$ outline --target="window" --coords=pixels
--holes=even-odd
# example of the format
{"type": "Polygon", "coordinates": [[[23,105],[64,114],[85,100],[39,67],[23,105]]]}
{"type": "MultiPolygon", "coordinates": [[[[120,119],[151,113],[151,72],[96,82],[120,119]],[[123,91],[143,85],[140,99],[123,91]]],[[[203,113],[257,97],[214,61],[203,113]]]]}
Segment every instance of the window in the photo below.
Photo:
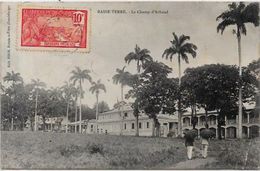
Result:
{"type": "Polygon", "coordinates": [[[128,113],[126,113],[128,112],[124,113],[124,117],[128,117],[128,113]]]}
{"type": "Polygon", "coordinates": [[[126,130],[126,122],[124,125],[124,129],[126,130]]]}
{"type": "Polygon", "coordinates": [[[132,129],[134,129],[134,123],[132,123],[132,129]]]}
{"type": "Polygon", "coordinates": [[[147,128],[149,128],[149,122],[147,122],[147,128]]]}
{"type": "Polygon", "coordinates": [[[93,125],[91,125],[91,132],[93,132],[93,125]]]}
{"type": "Polygon", "coordinates": [[[140,121],[139,125],[139,129],[143,128],[142,127],[142,123],[140,121]]]}

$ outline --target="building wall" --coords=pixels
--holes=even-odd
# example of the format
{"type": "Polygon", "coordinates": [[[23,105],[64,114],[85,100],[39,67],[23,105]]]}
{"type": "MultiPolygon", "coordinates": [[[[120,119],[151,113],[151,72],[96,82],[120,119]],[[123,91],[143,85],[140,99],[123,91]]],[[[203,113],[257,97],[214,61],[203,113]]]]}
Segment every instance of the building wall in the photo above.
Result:
{"type": "MultiPolygon", "coordinates": [[[[260,124],[259,115],[257,116],[253,116],[250,109],[243,115],[242,120],[242,133],[244,138],[257,137],[259,137],[260,132],[259,131],[260,124]]],[[[237,128],[238,122],[238,118],[237,116],[234,118],[229,118],[225,117],[225,121],[226,125],[222,127],[222,137],[225,138],[236,138],[238,133],[238,126],[237,128]]],[[[216,113],[209,113],[208,116],[208,122],[209,128],[213,130],[216,134],[217,136],[217,118],[218,114],[216,113]]],[[[183,132],[192,129],[191,119],[191,115],[187,113],[185,113],[182,118],[183,132]]],[[[198,133],[204,129],[205,129],[205,114],[203,113],[199,113],[198,115],[197,113],[198,120],[198,124],[197,122],[196,128],[198,131],[198,133]]]]}
{"type": "MultiPolygon", "coordinates": [[[[89,133],[109,134],[118,135],[135,135],[136,131],[136,119],[131,108],[127,107],[124,110],[125,111],[118,110],[102,113],[99,115],[97,124],[98,128],[93,131],[89,131],[89,127],[88,127],[86,132],[89,133]]],[[[153,120],[148,118],[148,116],[144,114],[146,113],[141,113],[139,117],[139,125],[138,123],[139,131],[139,135],[142,136],[152,136],[153,122],[153,120]]],[[[163,136],[167,136],[170,130],[176,132],[177,128],[177,120],[164,118],[160,118],[160,116],[158,116],[158,120],[161,125],[160,129],[162,137],[163,136]]]]}

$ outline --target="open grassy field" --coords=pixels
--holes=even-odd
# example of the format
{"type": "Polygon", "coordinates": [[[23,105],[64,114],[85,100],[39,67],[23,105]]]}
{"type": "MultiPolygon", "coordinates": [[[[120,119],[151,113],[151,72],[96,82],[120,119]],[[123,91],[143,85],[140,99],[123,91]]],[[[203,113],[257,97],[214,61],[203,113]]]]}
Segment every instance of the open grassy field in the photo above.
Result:
{"type": "MultiPolygon", "coordinates": [[[[183,139],[163,138],[135,137],[104,135],[84,135],[76,134],[32,132],[1,132],[1,167],[7,169],[96,169],[159,169],[172,168],[175,164],[186,160],[186,152],[183,139]]],[[[239,169],[243,168],[250,169],[255,169],[259,168],[260,140],[256,139],[253,140],[218,140],[210,142],[209,152],[209,156],[214,158],[218,161],[201,167],[200,169],[212,169],[216,168],[227,169],[239,169]],[[247,160],[244,159],[247,155],[247,160]]],[[[200,147],[199,141],[196,141],[195,146],[200,147]]],[[[198,156],[197,152],[194,156],[198,156]]]]}
{"type": "Polygon", "coordinates": [[[136,169],[163,168],[186,159],[185,148],[183,144],[183,140],[179,139],[154,138],[134,137],[125,137],[106,135],[84,135],[76,134],[54,133],[46,133],[40,132],[36,133],[30,132],[1,132],[1,148],[2,168],[22,169],[26,168],[35,169],[49,169],[53,168],[58,169],[121,169],[136,169]]]}

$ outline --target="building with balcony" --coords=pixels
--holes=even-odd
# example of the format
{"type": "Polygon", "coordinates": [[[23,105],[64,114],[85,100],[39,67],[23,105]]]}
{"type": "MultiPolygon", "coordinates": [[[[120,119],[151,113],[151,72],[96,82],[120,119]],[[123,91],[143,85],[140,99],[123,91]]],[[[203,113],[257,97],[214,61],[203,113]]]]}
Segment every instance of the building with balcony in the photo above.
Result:
{"type": "MultiPolygon", "coordinates": [[[[123,135],[135,135],[136,131],[136,126],[140,127],[139,128],[139,136],[152,136],[153,120],[151,119],[143,112],[140,113],[138,125],[136,125],[136,120],[134,115],[133,110],[130,105],[126,105],[119,109],[114,109],[110,111],[99,114],[98,120],[86,120],[82,121],[82,133],[88,133],[93,134],[95,133],[100,134],[123,135]]],[[[160,136],[166,137],[170,131],[173,135],[177,133],[177,117],[173,115],[159,114],[158,116],[158,120],[160,124],[160,136]]],[[[79,122],[73,122],[69,124],[70,126],[70,132],[74,132],[75,126],[78,128],[76,128],[78,131],[79,122]]]]}
{"type": "MultiPolygon", "coordinates": [[[[242,134],[244,138],[248,138],[259,137],[260,132],[259,128],[260,126],[259,113],[253,112],[255,111],[251,108],[252,109],[248,109],[243,113],[242,120],[242,134]]],[[[233,118],[231,118],[225,117],[225,126],[221,126],[221,136],[224,138],[236,138],[238,133],[238,117],[237,115],[233,118]]],[[[215,111],[210,111],[212,112],[208,112],[208,121],[209,129],[210,129],[216,133],[215,135],[219,135],[217,133],[217,121],[218,113],[215,111]]],[[[197,122],[196,129],[198,131],[198,135],[204,128],[205,130],[205,124],[206,120],[205,113],[204,111],[198,111],[196,115],[197,122]]],[[[191,119],[192,119],[191,112],[187,112],[183,114],[182,119],[182,131],[184,132],[193,128],[192,126],[191,119]]]]}

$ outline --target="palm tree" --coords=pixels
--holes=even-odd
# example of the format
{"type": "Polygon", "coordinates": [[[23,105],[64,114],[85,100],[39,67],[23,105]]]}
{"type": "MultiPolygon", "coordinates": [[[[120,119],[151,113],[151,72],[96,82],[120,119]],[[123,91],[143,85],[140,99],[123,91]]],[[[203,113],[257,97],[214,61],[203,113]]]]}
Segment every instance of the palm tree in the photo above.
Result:
{"type": "MultiPolygon", "coordinates": [[[[101,80],[96,81],[98,82],[92,82],[92,85],[89,90],[93,95],[95,92],[96,96],[96,101],[97,99],[96,106],[96,123],[97,125],[98,117],[98,108],[99,104],[98,97],[101,89],[102,90],[105,92],[106,92],[106,90],[105,85],[101,83],[101,80]]],[[[95,128],[98,129],[98,126],[95,128]]]]}
{"type": "MultiPolygon", "coordinates": [[[[92,82],[92,79],[90,75],[89,76],[90,70],[84,69],[85,70],[81,70],[79,67],[75,67],[75,70],[71,71],[72,76],[70,78],[71,82],[72,80],[74,85],[78,82],[79,83],[80,93],[78,94],[82,95],[82,87],[82,83],[84,83],[84,80],[89,80],[87,81],[92,82]]],[[[81,124],[82,120],[81,101],[82,97],[82,96],[81,96],[79,100],[80,101],[79,112],[79,116],[80,114],[79,118],[80,122],[79,127],[79,132],[82,133],[82,128],[81,130],[82,122],[81,124]]]]}
{"type": "MultiPolygon", "coordinates": [[[[149,55],[150,51],[146,49],[141,49],[137,44],[134,50],[134,52],[130,52],[125,58],[125,62],[129,64],[133,61],[136,61],[137,65],[137,70],[139,76],[141,69],[142,68],[143,68],[145,63],[151,61],[152,61],[152,57],[149,55]]],[[[136,136],[139,136],[139,129],[138,124],[139,126],[139,120],[138,122],[139,117],[137,113],[136,115],[136,136]]],[[[136,111],[138,111],[137,109],[136,111]]]]}
{"type": "Polygon", "coordinates": [[[14,108],[13,104],[14,104],[16,94],[15,85],[15,84],[21,82],[19,83],[23,83],[23,79],[20,75],[20,73],[16,73],[13,71],[10,72],[12,73],[8,72],[7,72],[6,76],[3,78],[4,82],[9,82],[7,83],[11,82],[12,84],[12,89],[14,90],[10,91],[13,93],[10,94],[10,98],[12,94],[13,96],[13,100],[12,100],[13,102],[11,106],[11,130],[13,130],[13,126],[14,122],[13,124],[14,120],[13,122],[14,117],[13,119],[14,108]]]}
{"type": "MultiPolygon", "coordinates": [[[[185,61],[187,63],[189,63],[188,56],[189,53],[194,59],[196,56],[196,54],[197,46],[192,43],[185,42],[191,38],[188,36],[182,35],[178,37],[173,31],[173,37],[174,37],[172,41],[170,41],[172,46],[166,49],[165,50],[162,56],[163,57],[165,56],[166,59],[170,59],[171,62],[173,58],[173,55],[177,55],[178,59],[179,73],[179,87],[180,89],[181,81],[181,59],[185,61]]],[[[180,109],[181,101],[180,93],[179,92],[178,109],[178,134],[181,135],[182,128],[181,119],[181,113],[180,109]]]]}
{"type": "MultiPolygon", "coordinates": [[[[80,90],[79,86],[77,87],[73,87],[72,90],[72,96],[74,97],[75,111],[75,121],[74,119],[75,123],[75,134],[77,131],[77,125],[76,127],[77,116],[78,106],[77,105],[78,97],[80,94],[79,95],[80,91],[80,90]]],[[[81,98],[83,98],[84,91],[82,91],[81,98]]]]}
{"type": "Polygon", "coordinates": [[[39,88],[47,87],[45,86],[47,85],[43,82],[42,82],[38,79],[35,80],[35,79],[30,80],[32,81],[32,86],[33,86],[36,93],[35,96],[35,115],[34,128],[36,129],[34,129],[36,132],[37,128],[37,121],[36,123],[37,116],[37,112],[38,98],[39,88]]]}
{"type": "Polygon", "coordinates": [[[128,80],[130,76],[130,73],[126,71],[124,71],[125,69],[125,65],[122,69],[118,69],[118,67],[116,70],[117,74],[116,74],[112,77],[114,85],[115,84],[119,84],[120,82],[121,86],[121,102],[117,103],[119,104],[118,108],[119,107],[121,115],[122,121],[121,125],[120,134],[122,134],[123,124],[123,104],[124,100],[123,89],[125,85],[127,85],[129,80],[128,80]]]}
{"type": "MultiPolygon", "coordinates": [[[[228,9],[217,17],[216,20],[220,22],[217,27],[217,32],[221,31],[222,35],[226,27],[233,25],[237,28],[235,29],[237,30],[233,29],[233,32],[236,36],[238,43],[238,47],[239,67],[239,73],[240,81],[242,77],[241,58],[241,34],[247,35],[246,34],[247,32],[245,24],[250,23],[254,25],[255,27],[259,26],[259,4],[257,3],[250,3],[249,5],[245,5],[243,2],[237,3],[234,2],[228,5],[228,9]]],[[[242,139],[242,93],[241,84],[239,84],[239,112],[238,133],[238,137],[242,139]]]]}
{"type": "Polygon", "coordinates": [[[73,92],[75,87],[71,84],[67,82],[66,81],[64,86],[62,86],[62,88],[64,93],[64,97],[67,103],[66,114],[67,121],[66,124],[66,134],[68,131],[68,127],[69,115],[68,117],[69,113],[69,106],[71,102],[72,98],[74,92],[73,92]]]}
{"type": "Polygon", "coordinates": [[[125,69],[125,65],[122,69],[118,69],[118,67],[116,70],[117,74],[116,74],[112,77],[114,85],[115,84],[119,84],[120,82],[121,86],[121,101],[124,101],[123,92],[123,90],[124,86],[128,84],[128,79],[130,75],[130,73],[126,71],[124,71],[125,69]]]}

